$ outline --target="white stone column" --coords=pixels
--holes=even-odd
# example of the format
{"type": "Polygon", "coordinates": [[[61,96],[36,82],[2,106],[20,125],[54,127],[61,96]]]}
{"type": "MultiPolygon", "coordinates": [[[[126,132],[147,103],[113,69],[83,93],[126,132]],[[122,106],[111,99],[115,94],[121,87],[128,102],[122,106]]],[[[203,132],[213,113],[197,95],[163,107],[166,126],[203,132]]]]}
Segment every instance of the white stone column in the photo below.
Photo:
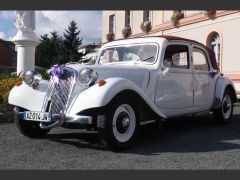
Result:
{"type": "Polygon", "coordinates": [[[23,72],[25,72],[29,70],[35,70],[35,51],[37,44],[38,46],[39,41],[34,31],[35,27],[35,12],[33,11],[16,11],[16,22],[15,24],[17,28],[18,29],[17,34],[13,39],[12,41],[16,44],[17,54],[17,75],[18,75],[23,72]]]}

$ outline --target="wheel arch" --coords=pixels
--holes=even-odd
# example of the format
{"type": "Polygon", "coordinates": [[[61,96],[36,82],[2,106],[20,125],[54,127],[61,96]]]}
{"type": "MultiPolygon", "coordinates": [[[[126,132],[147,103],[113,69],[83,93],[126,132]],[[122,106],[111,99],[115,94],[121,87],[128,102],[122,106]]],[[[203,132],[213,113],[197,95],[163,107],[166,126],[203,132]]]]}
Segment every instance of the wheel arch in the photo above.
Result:
{"type": "Polygon", "coordinates": [[[131,102],[131,104],[136,112],[138,116],[139,119],[140,117],[140,121],[145,121],[155,119],[160,117],[145,101],[142,97],[142,96],[137,93],[136,91],[130,89],[126,89],[124,90],[123,90],[114,96],[114,98],[106,105],[108,106],[112,106],[112,104],[116,103],[120,100],[124,98],[131,102]]]}
{"type": "Polygon", "coordinates": [[[225,92],[228,88],[229,89],[233,96],[233,103],[236,103],[237,101],[237,97],[234,87],[230,84],[228,84],[225,89],[225,92]]]}
{"type": "Polygon", "coordinates": [[[115,104],[119,102],[121,100],[122,102],[122,99],[127,99],[127,101],[131,102],[130,105],[132,105],[137,114],[137,118],[138,117],[140,121],[144,121],[151,120],[158,118],[161,118],[145,101],[137,92],[131,89],[126,89],[117,93],[105,106],[94,108],[84,110],[78,113],[78,115],[89,115],[94,116],[101,115],[102,112],[106,111],[115,104]]]}
{"type": "Polygon", "coordinates": [[[233,96],[233,103],[236,103],[237,101],[237,97],[236,92],[234,86],[232,82],[229,78],[221,76],[219,76],[216,81],[215,91],[213,105],[212,104],[212,109],[216,109],[220,107],[222,103],[222,100],[225,90],[228,89],[232,92],[233,96]]]}

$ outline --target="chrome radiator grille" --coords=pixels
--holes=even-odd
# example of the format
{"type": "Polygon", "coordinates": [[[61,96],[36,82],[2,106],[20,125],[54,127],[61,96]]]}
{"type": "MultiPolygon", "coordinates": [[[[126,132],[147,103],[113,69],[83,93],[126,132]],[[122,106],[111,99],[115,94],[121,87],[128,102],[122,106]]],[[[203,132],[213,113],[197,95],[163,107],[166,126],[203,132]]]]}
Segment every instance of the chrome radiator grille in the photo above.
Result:
{"type": "Polygon", "coordinates": [[[69,104],[69,103],[73,88],[74,88],[75,80],[76,77],[75,72],[73,69],[67,68],[62,67],[62,72],[60,77],[56,79],[57,78],[51,77],[51,78],[49,82],[48,89],[48,91],[44,100],[42,111],[45,112],[51,112],[52,114],[56,114],[65,113],[69,104]]]}

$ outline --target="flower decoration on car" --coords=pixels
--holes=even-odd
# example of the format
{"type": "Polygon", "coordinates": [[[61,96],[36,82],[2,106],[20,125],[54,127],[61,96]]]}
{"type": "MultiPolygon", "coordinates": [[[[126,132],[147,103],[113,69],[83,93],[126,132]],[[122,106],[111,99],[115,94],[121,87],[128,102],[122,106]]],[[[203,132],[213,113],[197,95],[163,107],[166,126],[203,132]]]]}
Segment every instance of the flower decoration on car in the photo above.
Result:
{"type": "Polygon", "coordinates": [[[57,64],[53,66],[53,69],[51,73],[52,77],[54,81],[54,83],[55,81],[57,85],[59,82],[59,78],[60,78],[62,74],[62,70],[61,69],[58,65],[59,64],[57,64]]]}

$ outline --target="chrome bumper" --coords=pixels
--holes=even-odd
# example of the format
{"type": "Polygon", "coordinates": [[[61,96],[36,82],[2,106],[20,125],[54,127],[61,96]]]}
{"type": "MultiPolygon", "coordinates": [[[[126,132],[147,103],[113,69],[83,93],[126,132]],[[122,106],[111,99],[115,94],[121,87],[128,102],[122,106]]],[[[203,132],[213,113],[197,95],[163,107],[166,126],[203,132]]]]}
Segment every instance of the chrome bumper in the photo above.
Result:
{"type": "MultiPolygon", "coordinates": [[[[91,125],[93,123],[92,120],[92,116],[75,115],[73,116],[66,116],[63,114],[52,114],[51,123],[41,122],[40,123],[40,128],[45,129],[50,129],[56,127],[61,126],[65,123],[79,124],[82,125],[91,125]]],[[[18,108],[15,108],[14,111],[14,117],[16,121],[22,113],[18,111],[18,108]]]]}

